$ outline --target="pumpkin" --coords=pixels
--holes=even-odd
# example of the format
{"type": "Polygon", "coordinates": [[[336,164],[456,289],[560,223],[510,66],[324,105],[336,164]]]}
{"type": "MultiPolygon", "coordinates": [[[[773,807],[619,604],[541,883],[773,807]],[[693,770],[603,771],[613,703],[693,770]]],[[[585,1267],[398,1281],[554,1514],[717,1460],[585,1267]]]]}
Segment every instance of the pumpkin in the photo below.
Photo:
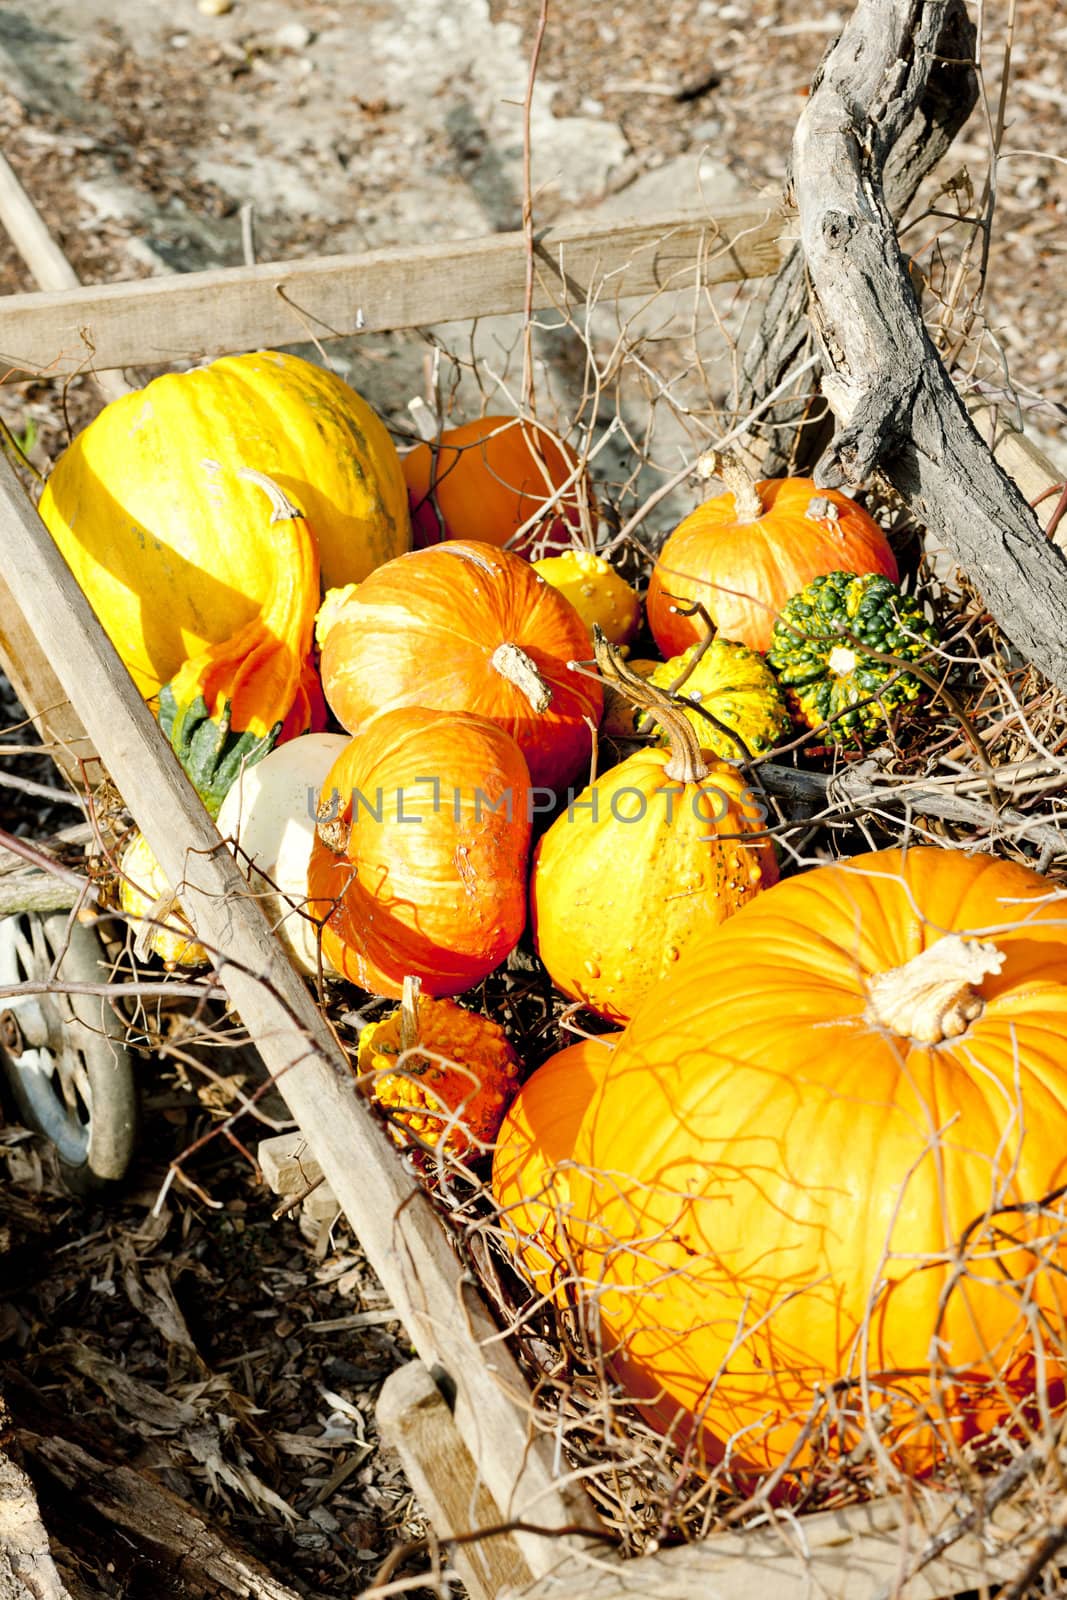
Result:
{"type": "Polygon", "coordinates": [[[267,474],[305,513],[316,538],[322,579],[328,587],[358,580],[381,563],[411,547],[405,483],[397,454],[384,425],[357,394],[334,374],[291,355],[269,351],[223,358],[201,369],[155,378],[145,389],[114,400],[79,434],[53,468],[40,500],[40,514],[144,697],[154,696],[188,659],[231,637],[260,613],[276,581],[275,570],[262,551],[262,495],[236,471],[246,465],[267,474]]]}
{"type": "Polygon", "coordinates": [[[240,776],[227,793],[217,818],[218,831],[236,850],[236,856],[267,916],[297,968],[307,976],[318,975],[318,927],[306,913],[308,863],[313,842],[319,792],[334,761],[349,742],[344,734],[312,733],[279,746],[240,776]]]}
{"type": "Polygon", "coordinates": [[[419,444],[401,459],[408,488],[415,545],[420,548],[453,538],[503,547],[556,490],[568,485],[552,509],[511,548],[519,555],[531,556],[568,548],[581,528],[583,504],[595,513],[594,502],[573,450],[538,422],[495,414],[442,431],[439,440],[419,444]]]}
{"type": "MultiPolygon", "coordinates": [[[[652,685],[665,691],[674,689],[674,699],[693,725],[701,745],[723,759],[734,761],[765,754],[790,730],[790,719],[778,682],[762,656],[739,643],[716,637],[706,644],[694,646],[680,656],[658,666],[647,679],[652,685]]],[[[654,725],[648,713],[638,718],[638,729],[654,725]]]]}
{"type": "Polygon", "coordinates": [[[597,1038],[588,1036],[550,1056],[527,1080],[510,1106],[497,1135],[491,1184],[503,1238],[526,1276],[540,1294],[559,1294],[560,1281],[575,1271],[568,1234],[569,1194],[569,1163],[580,1123],[612,1056],[618,1034],[597,1038]]]}
{"type": "Polygon", "coordinates": [[[636,704],[650,711],[668,734],[669,746],[642,749],[598,777],[553,823],[537,844],[531,884],[531,913],[536,951],[558,989],[606,1017],[624,1022],[653,987],[670,972],[689,944],[698,942],[778,876],[773,846],[764,838],[746,842],[744,835],[762,830],[762,813],[742,774],[701,747],[687,715],[630,671],[601,635],[596,636],[596,657],[602,671],[628,690],[636,704]]]}
{"type": "Polygon", "coordinates": [[[150,953],[159,957],[168,968],[195,968],[211,965],[211,956],[198,941],[158,861],[143,834],[136,832],[124,847],[119,864],[119,904],[136,929],[135,954],[142,960],[150,953]]]}
{"type": "Polygon", "coordinates": [[[520,558],[486,545],[455,541],[406,555],[382,567],[351,591],[337,608],[322,649],[322,678],[327,700],[339,722],[353,734],[363,734],[381,714],[407,705],[466,712],[489,718],[514,737],[526,756],[533,784],[555,790],[565,786],[590,760],[593,732],[603,707],[600,683],[569,670],[569,662],[589,657],[591,643],[585,626],[570,603],[520,558]]]}
{"type": "Polygon", "coordinates": [[[637,634],[640,622],[640,602],[635,592],[604,558],[583,550],[569,550],[559,555],[547,557],[533,563],[534,570],[568,599],[592,633],[594,625],[599,626],[609,642],[620,646],[629,644],[637,634]]]}
{"type": "Polygon", "coordinates": [[[417,976],[429,996],[456,995],[480,981],[506,957],[523,931],[526,914],[526,879],[531,813],[529,776],[522,753],[510,735],[485,718],[407,706],[384,714],[341,752],[322,784],[317,828],[308,868],[309,912],[323,922],[322,954],[339,973],[369,992],[400,998],[405,975],[417,976]]]}
{"type": "Polygon", "coordinates": [[[875,852],[796,876],[760,896],[710,937],[700,940],[635,1014],[578,1131],[571,1180],[573,1231],[585,1278],[599,1283],[597,1304],[616,1372],[660,1426],[703,1427],[703,1451],[759,1470],[812,1459],[804,1422],[818,1409],[841,1452],[853,1449],[866,1429],[908,1471],[925,1472],[946,1452],[1005,1418],[1044,1375],[1051,1404],[1061,1392],[1067,1343],[1067,1214],[1056,1190],[1067,1181],[1067,920],[1063,895],[1032,870],[990,858],[930,847],[875,852]]]}
{"type": "Polygon", "coordinates": [[[723,465],[721,474],[732,484],[728,491],[699,505],[669,536],[657,558],[646,601],[647,620],[660,651],[669,659],[702,640],[707,629],[698,613],[684,614],[699,604],[720,635],[764,652],[768,646],[774,621],[786,602],[816,576],[829,571],[877,572],[897,581],[897,564],[882,530],[858,504],[838,491],[817,489],[809,477],[752,483],[745,475],[723,465]]]}
{"type": "Polygon", "coordinates": [[[398,1144],[422,1143],[455,1158],[478,1157],[492,1145],[517,1086],[519,1062],[500,1025],[447,999],[434,999],[420,994],[418,984],[408,980],[402,1005],[383,1019],[363,1027],[358,1042],[358,1071],[369,1077],[371,1098],[388,1113],[390,1128],[398,1144]]]}
{"type": "Polygon", "coordinates": [[[893,663],[864,654],[865,645],[900,662],[922,659],[937,642],[937,633],[914,598],[906,596],[886,578],[870,573],[857,578],[848,572],[833,572],[817,578],[788,602],[775,623],[767,660],[777,674],[796,719],[812,729],[827,723],[826,738],[839,744],[853,739],[865,743],[885,732],[892,710],[914,703],[925,692],[922,681],[893,663]]]}
{"type": "Polygon", "coordinates": [[[318,567],[314,544],[300,511],[267,476],[243,468],[239,476],[254,479],[266,491],[272,507],[270,538],[263,541],[266,567],[274,574],[271,589],[258,616],[243,625],[233,637],[208,647],[184,663],[159,693],[159,722],[211,816],[215,816],[229,787],[243,769],[262,759],[275,745],[326,723],[320,682],[310,659],[318,593],[318,567]]]}

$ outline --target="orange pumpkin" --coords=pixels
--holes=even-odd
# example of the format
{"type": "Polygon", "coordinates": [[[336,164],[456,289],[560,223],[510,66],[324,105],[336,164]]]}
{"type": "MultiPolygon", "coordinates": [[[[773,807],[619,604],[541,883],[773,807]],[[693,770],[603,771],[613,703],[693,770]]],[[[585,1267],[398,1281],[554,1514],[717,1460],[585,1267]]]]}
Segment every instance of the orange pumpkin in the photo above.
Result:
{"type": "Polygon", "coordinates": [[[505,958],[522,933],[526,912],[525,877],[530,834],[529,778],[523,754],[510,736],[484,718],[413,707],[387,712],[339,754],[320,790],[319,818],[308,870],[309,913],[323,921],[322,955],[337,971],[367,991],[399,998],[406,975],[418,976],[427,995],[454,995],[481,980],[505,958]]]}
{"type": "Polygon", "coordinates": [[[764,827],[758,799],[739,770],[703,748],[684,710],[629,670],[599,634],[595,652],[602,671],[628,693],[633,703],[651,712],[669,738],[668,746],[641,749],[604,773],[560,814],[536,846],[531,884],[531,910],[536,950],[557,987],[613,1021],[625,1021],[655,985],[668,975],[689,945],[701,940],[779,875],[773,846],[765,837],[747,843],[744,836],[764,827]]]}
{"type": "Polygon", "coordinates": [[[593,515],[596,507],[572,449],[539,423],[497,414],[442,431],[439,441],[421,444],[401,459],[408,488],[414,539],[417,549],[453,538],[503,547],[557,489],[568,484],[556,505],[513,548],[515,553],[532,558],[572,547],[581,528],[581,510],[584,500],[593,515]]]}
{"type": "Polygon", "coordinates": [[[550,1294],[575,1269],[568,1237],[569,1189],[569,1162],[580,1122],[611,1060],[618,1034],[600,1038],[586,1037],[551,1056],[531,1075],[514,1099],[498,1133],[492,1171],[492,1189],[504,1238],[531,1282],[541,1294],[550,1294]]]}
{"type": "Polygon", "coordinates": [[[815,578],[830,571],[875,572],[897,581],[897,564],[882,530],[858,504],[839,491],[819,490],[809,477],[754,483],[724,467],[733,488],[697,507],[669,536],[657,558],[646,600],[647,620],[660,651],[670,659],[704,638],[707,629],[699,614],[683,615],[678,611],[701,604],[719,635],[763,652],[769,647],[773,625],[784,604],[815,578]]]}
{"type": "Polygon", "coordinates": [[[408,554],[381,567],[348,593],[335,610],[322,649],[322,677],[327,700],[338,720],[351,734],[362,733],[385,711],[417,705],[487,717],[511,734],[524,752],[535,785],[562,788],[590,761],[592,734],[603,708],[600,683],[569,670],[568,663],[589,657],[589,632],[571,604],[518,557],[483,544],[455,542],[408,554]]]}
{"type": "Polygon", "coordinates": [[[867,1432],[907,1470],[923,1472],[957,1444],[1005,1418],[1043,1375],[1051,1404],[1062,1396],[1067,1340],[1067,1212],[1056,1192],[1067,1180],[1067,902],[1040,876],[1017,865],[935,848],[876,852],[783,881],[702,942],[634,1015],[577,1135],[570,1193],[584,1276],[601,1284],[597,1302],[616,1372],[659,1424],[703,1422],[703,1448],[758,1470],[811,1459],[805,1420],[820,1410],[834,1442],[847,1452],[867,1432]]]}

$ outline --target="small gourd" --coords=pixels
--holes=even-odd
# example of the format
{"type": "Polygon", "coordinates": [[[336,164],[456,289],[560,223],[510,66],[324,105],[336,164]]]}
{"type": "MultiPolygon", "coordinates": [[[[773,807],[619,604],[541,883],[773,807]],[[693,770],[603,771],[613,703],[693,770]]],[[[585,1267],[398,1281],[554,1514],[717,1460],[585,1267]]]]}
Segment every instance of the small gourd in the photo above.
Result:
{"type": "Polygon", "coordinates": [[[604,558],[583,550],[572,549],[533,563],[534,570],[569,600],[592,634],[593,625],[599,626],[609,642],[618,646],[628,645],[636,635],[640,624],[640,602],[636,593],[604,558]]]}
{"type": "MultiPolygon", "coordinates": [[[[716,638],[656,667],[648,680],[655,688],[674,691],[674,697],[696,730],[700,744],[721,758],[734,761],[765,754],[790,730],[790,717],[775,677],[762,656],[738,642],[716,638]]],[[[648,713],[638,718],[638,730],[654,722],[648,713]]]]}
{"type": "Polygon", "coordinates": [[[422,1143],[457,1158],[477,1158],[493,1144],[518,1082],[519,1061],[499,1024],[448,999],[434,999],[420,994],[418,982],[406,980],[400,1006],[383,1019],[362,1028],[358,1048],[358,1071],[367,1076],[371,1099],[389,1113],[389,1127],[398,1144],[422,1143]]]}

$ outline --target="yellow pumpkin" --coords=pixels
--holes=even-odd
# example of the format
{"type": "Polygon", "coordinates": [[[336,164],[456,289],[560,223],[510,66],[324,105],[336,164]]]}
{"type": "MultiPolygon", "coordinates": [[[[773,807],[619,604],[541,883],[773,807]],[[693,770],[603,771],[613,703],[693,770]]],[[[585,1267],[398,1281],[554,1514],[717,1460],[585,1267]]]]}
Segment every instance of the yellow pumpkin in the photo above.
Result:
{"type": "Polygon", "coordinates": [[[636,637],[640,621],[640,603],[636,593],[604,558],[583,550],[573,549],[533,562],[534,571],[568,599],[591,632],[595,624],[613,645],[627,645],[636,637]]]}
{"type": "Polygon", "coordinates": [[[175,895],[144,835],[137,832],[124,848],[120,863],[119,901],[122,909],[129,916],[136,931],[135,951],[142,959],[150,952],[158,956],[169,968],[180,967],[198,968],[211,964],[208,952],[198,943],[175,895]]]}
{"type": "Polygon", "coordinates": [[[73,442],[54,467],[40,500],[40,514],[142,693],[149,698],[171,679],[186,660],[235,635],[260,613],[271,592],[273,571],[262,555],[262,490],[237,475],[242,466],[267,475],[302,509],[317,541],[322,582],[327,588],[359,580],[412,545],[406,487],[397,453],[382,422],[359,395],[334,374],[291,355],[269,351],[223,358],[186,374],[165,374],[138,391],[114,400],[73,442]]]}

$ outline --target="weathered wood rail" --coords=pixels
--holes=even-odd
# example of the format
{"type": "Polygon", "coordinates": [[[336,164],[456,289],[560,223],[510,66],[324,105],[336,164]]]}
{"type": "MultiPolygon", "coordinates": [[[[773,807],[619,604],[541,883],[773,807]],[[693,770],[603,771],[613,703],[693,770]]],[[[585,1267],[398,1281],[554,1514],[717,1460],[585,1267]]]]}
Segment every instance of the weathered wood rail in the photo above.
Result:
{"type": "MultiPolygon", "coordinates": [[[[456,1552],[473,1595],[608,1600],[625,1597],[797,1600],[811,1594],[871,1600],[881,1591],[916,1598],[950,1595],[1006,1575],[1005,1561],[969,1532],[901,1589],[896,1583],[934,1525],[951,1520],[951,1507],[896,1499],[725,1536],[623,1565],[582,1534],[598,1522],[581,1488],[557,1477],[552,1453],[533,1421],[533,1399],[494,1322],[452,1249],[429,1202],[352,1086],[348,1065],[311,995],[282,952],[254,898],[5,459],[0,461],[0,662],[70,774],[79,771],[76,757],[95,750],[181,897],[201,941],[217,952],[220,978],[407,1329],[421,1363],[391,1378],[382,1400],[383,1425],[398,1447],[443,1539],[515,1520],[528,1526],[456,1552]]],[[[316,337],[323,339],[522,310],[526,262],[519,234],[456,245],[241,269],[9,298],[0,302],[0,349],[10,377],[145,367],[316,337]]],[[[704,282],[770,274],[780,263],[787,220],[776,208],[756,205],[711,218],[679,215],[644,223],[551,229],[538,239],[535,306],[578,297],[606,281],[619,299],[704,282]]],[[[1057,477],[1032,446],[1000,423],[994,440],[997,457],[1032,499],[1057,477]]],[[[1022,1534],[1009,1518],[996,1529],[1001,1544],[1022,1534]]]]}

